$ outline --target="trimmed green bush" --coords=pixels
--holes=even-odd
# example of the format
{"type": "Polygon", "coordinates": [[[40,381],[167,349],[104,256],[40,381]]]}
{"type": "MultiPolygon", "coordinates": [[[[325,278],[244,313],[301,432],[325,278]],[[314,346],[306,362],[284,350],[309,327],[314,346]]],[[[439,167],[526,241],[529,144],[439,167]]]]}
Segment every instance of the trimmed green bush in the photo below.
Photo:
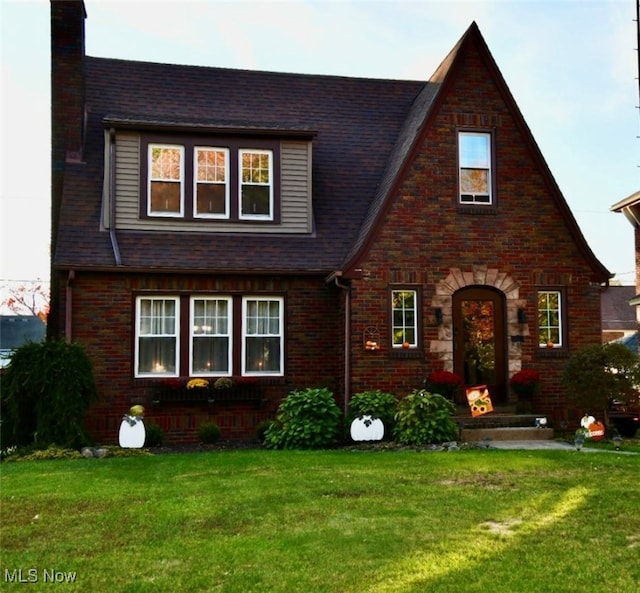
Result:
{"type": "Polygon", "coordinates": [[[164,431],[159,425],[155,424],[150,424],[145,426],[145,447],[152,447],[161,445],[164,440],[164,431]]]}
{"type": "Polygon", "coordinates": [[[1,401],[3,422],[2,433],[2,448],[17,445],[35,445],[41,449],[53,444],[65,448],[78,448],[89,443],[89,438],[84,425],[85,414],[89,406],[97,397],[91,362],[81,345],[60,341],[46,341],[38,343],[27,343],[14,352],[2,378],[2,392],[1,401]]]}
{"type": "Polygon", "coordinates": [[[397,409],[398,401],[397,397],[393,394],[383,392],[379,390],[372,390],[354,394],[349,403],[349,411],[347,419],[349,427],[356,418],[367,415],[378,418],[383,422],[385,429],[385,436],[392,435],[395,423],[395,414],[397,409]]]}
{"type": "Polygon", "coordinates": [[[278,409],[276,420],[271,423],[265,433],[265,447],[275,449],[314,449],[328,447],[334,443],[340,427],[341,413],[334,399],[332,392],[325,388],[308,388],[301,391],[293,391],[282,401],[278,409]]]}
{"type": "Polygon", "coordinates": [[[425,390],[414,390],[413,392],[400,400],[398,406],[398,410],[395,416],[396,423],[395,430],[395,437],[398,442],[409,445],[421,445],[439,443],[454,440],[458,437],[458,428],[452,417],[456,409],[455,404],[440,394],[433,394],[425,390]]]}
{"type": "Polygon", "coordinates": [[[198,432],[201,443],[206,444],[213,444],[219,441],[220,437],[220,429],[215,422],[203,422],[199,427],[198,432]]]}

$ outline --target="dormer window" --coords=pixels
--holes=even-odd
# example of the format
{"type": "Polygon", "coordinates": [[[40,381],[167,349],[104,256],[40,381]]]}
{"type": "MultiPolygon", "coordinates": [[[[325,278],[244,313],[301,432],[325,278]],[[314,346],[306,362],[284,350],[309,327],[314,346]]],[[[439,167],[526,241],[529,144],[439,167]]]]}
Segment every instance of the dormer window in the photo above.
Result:
{"type": "Polygon", "coordinates": [[[263,150],[253,150],[241,149],[239,158],[240,172],[240,219],[264,219],[271,220],[273,216],[273,205],[272,160],[271,151],[263,150]]]}
{"type": "Polygon", "coordinates": [[[228,181],[229,151],[225,148],[196,147],[194,161],[196,170],[194,175],[195,183],[194,217],[229,218],[229,186],[228,181]]]}
{"type": "Polygon", "coordinates": [[[494,204],[492,188],[493,177],[492,172],[492,157],[491,134],[483,132],[466,132],[459,132],[458,138],[459,158],[459,202],[464,205],[494,204]]]}
{"type": "Polygon", "coordinates": [[[213,219],[219,221],[255,223],[280,223],[279,173],[280,163],[280,142],[263,139],[247,139],[199,136],[194,138],[159,135],[143,140],[141,153],[142,161],[140,216],[144,218],[179,218],[186,221],[213,219]]]}
{"type": "Polygon", "coordinates": [[[148,216],[182,216],[184,211],[184,147],[175,145],[148,144],[148,165],[149,169],[148,182],[148,216]]]}

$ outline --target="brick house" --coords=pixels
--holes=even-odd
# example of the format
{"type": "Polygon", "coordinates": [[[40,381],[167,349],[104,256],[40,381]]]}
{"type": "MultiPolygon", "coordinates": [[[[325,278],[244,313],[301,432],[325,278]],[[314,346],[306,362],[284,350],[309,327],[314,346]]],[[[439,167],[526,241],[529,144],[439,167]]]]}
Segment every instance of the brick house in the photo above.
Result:
{"type": "Polygon", "coordinates": [[[102,442],[114,441],[122,414],[134,403],[146,405],[148,422],[160,424],[172,441],[193,441],[201,421],[216,420],[224,438],[253,438],[257,424],[272,417],[281,399],[294,388],[328,386],[346,411],[351,394],[376,388],[402,395],[421,385],[428,372],[444,369],[457,372],[469,384],[488,383],[495,405],[511,406],[508,378],[522,368],[535,368],[542,373],[542,389],[533,409],[558,421],[579,417],[564,399],[559,378],[569,353],[583,345],[600,343],[600,291],[611,276],[588,247],[475,22],[471,25],[432,76],[424,81],[384,80],[193,67],[88,57],[84,54],[84,6],[82,2],[52,1],[53,265],[50,334],[83,343],[91,357],[101,398],[86,420],[91,433],[102,442]],[[233,387],[200,393],[183,387],[193,377],[232,379],[233,387]]]}

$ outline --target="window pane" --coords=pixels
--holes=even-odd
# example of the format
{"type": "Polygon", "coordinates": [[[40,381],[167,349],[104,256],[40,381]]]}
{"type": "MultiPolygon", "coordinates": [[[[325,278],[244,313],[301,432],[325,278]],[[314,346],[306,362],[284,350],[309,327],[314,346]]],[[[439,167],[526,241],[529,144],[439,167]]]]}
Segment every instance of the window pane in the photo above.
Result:
{"type": "Polygon", "coordinates": [[[461,187],[461,194],[488,194],[488,171],[484,170],[466,169],[461,169],[460,175],[461,187]]]}
{"type": "Polygon", "coordinates": [[[394,347],[399,347],[407,343],[412,346],[417,346],[417,330],[416,291],[392,291],[392,320],[393,326],[392,331],[393,339],[392,343],[394,347]]]}
{"type": "Polygon", "coordinates": [[[196,209],[196,214],[215,214],[222,215],[226,214],[226,189],[224,185],[214,184],[197,184],[196,209]]]}
{"type": "Polygon", "coordinates": [[[166,146],[150,144],[148,148],[149,159],[148,198],[148,214],[182,214],[183,183],[183,148],[179,146],[166,146]]]}
{"type": "Polygon", "coordinates": [[[240,150],[240,217],[272,217],[272,201],[273,197],[272,176],[272,155],[271,151],[247,150],[240,150]]]}
{"type": "Polygon", "coordinates": [[[260,215],[265,216],[270,214],[270,192],[269,187],[257,186],[249,186],[245,185],[242,189],[242,193],[241,206],[243,215],[260,215]]]}
{"type": "Polygon", "coordinates": [[[191,308],[191,329],[192,335],[191,372],[195,374],[230,374],[230,353],[231,337],[229,333],[231,326],[231,311],[230,298],[193,298],[191,308]]]}
{"type": "Polygon", "coordinates": [[[467,168],[488,169],[490,165],[489,152],[490,147],[489,142],[489,135],[482,133],[460,133],[460,167],[467,168]]]}
{"type": "Polygon", "coordinates": [[[148,338],[144,337],[140,339],[139,348],[139,362],[138,369],[140,373],[168,374],[172,375],[176,375],[176,342],[175,338],[148,338]]]}
{"type": "Polygon", "coordinates": [[[247,339],[245,369],[249,372],[280,372],[280,339],[275,337],[269,338],[258,338],[252,337],[247,339]]]}
{"type": "Polygon", "coordinates": [[[488,204],[492,203],[491,194],[491,135],[486,133],[461,132],[459,136],[459,166],[460,202],[465,203],[473,203],[488,204]]]}
{"type": "Polygon", "coordinates": [[[194,373],[214,373],[229,374],[229,369],[228,353],[229,351],[229,339],[221,337],[212,338],[208,337],[196,337],[193,343],[193,360],[192,369],[194,373]]]}
{"type": "Polygon", "coordinates": [[[562,325],[561,294],[559,291],[540,291],[538,294],[538,321],[539,347],[561,347],[563,344],[562,325]]]}
{"type": "Polygon", "coordinates": [[[282,373],[282,356],[283,352],[282,325],[282,299],[245,299],[244,304],[244,341],[244,364],[243,373],[282,373]]]}
{"type": "Polygon", "coordinates": [[[150,209],[152,213],[175,213],[179,214],[181,210],[181,188],[179,183],[165,182],[159,182],[151,181],[150,209]]]}
{"type": "Polygon", "coordinates": [[[178,323],[178,304],[176,299],[168,298],[142,298],[138,300],[136,325],[137,337],[137,352],[138,362],[136,372],[140,374],[177,375],[178,323]]]}

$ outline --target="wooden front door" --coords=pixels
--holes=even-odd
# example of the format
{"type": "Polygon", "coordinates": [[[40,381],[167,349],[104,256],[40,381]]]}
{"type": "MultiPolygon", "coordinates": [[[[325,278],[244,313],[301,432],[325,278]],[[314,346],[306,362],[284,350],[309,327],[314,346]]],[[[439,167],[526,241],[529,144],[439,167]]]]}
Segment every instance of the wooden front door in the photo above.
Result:
{"type": "Polygon", "coordinates": [[[471,286],[457,291],[453,296],[453,329],[454,371],[462,377],[467,386],[487,384],[493,405],[506,404],[508,392],[506,382],[506,359],[505,306],[503,294],[491,288],[476,286],[471,286]]]}

